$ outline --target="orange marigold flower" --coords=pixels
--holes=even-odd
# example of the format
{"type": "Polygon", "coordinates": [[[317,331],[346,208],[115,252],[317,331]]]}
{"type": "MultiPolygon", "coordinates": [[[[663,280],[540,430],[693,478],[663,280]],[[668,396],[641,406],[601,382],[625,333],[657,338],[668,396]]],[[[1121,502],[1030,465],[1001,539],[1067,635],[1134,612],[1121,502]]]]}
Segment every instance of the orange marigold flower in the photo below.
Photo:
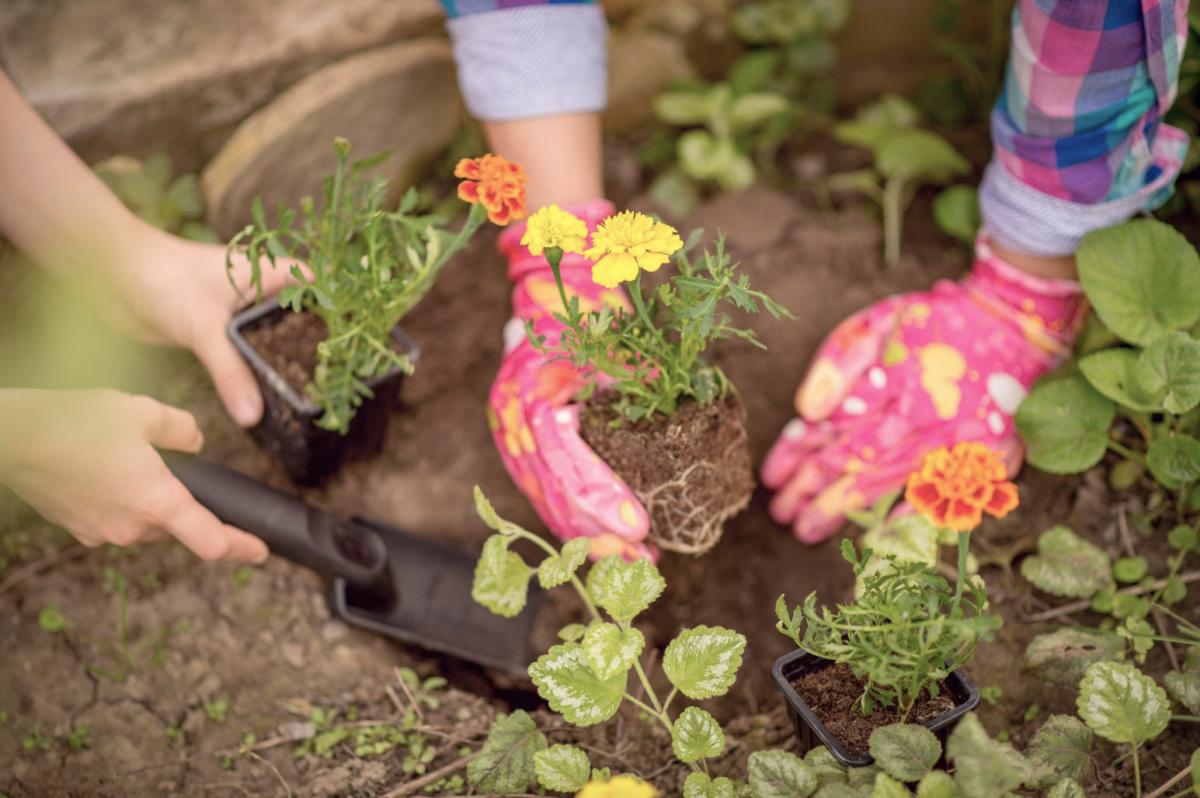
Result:
{"type": "Polygon", "coordinates": [[[482,205],[487,212],[490,222],[502,226],[526,216],[526,187],[527,178],[522,167],[498,155],[487,154],[477,158],[459,160],[453,175],[464,180],[458,186],[458,196],[465,202],[482,205]]]}
{"type": "Polygon", "coordinates": [[[961,532],[969,532],[981,523],[984,512],[1000,519],[1016,507],[1019,502],[1016,486],[1009,480],[1002,456],[984,444],[976,442],[963,442],[950,449],[941,447],[927,454],[920,469],[909,476],[905,496],[906,500],[935,524],[961,532]]]}

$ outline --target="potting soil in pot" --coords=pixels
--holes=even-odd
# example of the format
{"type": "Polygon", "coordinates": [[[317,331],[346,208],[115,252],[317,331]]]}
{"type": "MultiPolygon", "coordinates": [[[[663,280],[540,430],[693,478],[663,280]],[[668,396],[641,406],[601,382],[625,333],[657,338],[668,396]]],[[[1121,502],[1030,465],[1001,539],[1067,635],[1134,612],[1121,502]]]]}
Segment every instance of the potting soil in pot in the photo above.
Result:
{"type": "MultiPolygon", "coordinates": [[[[807,673],[791,683],[828,731],[852,754],[868,754],[870,734],[878,727],[900,722],[895,709],[876,706],[871,714],[864,716],[856,703],[863,693],[864,681],[856,677],[848,665],[839,663],[807,673]]],[[[943,690],[933,699],[923,692],[906,723],[924,723],[952,710],[956,703],[947,691],[943,690]]]]}
{"type": "Polygon", "coordinates": [[[745,410],[733,392],[724,399],[705,406],[689,401],[682,403],[671,418],[656,413],[651,419],[632,422],[623,419],[614,427],[616,394],[603,391],[585,405],[580,415],[582,437],[628,484],[646,508],[651,520],[650,540],[666,550],[698,554],[708,550],[720,539],[725,521],[746,507],[754,490],[745,426],[745,410]]]}
{"type": "Polygon", "coordinates": [[[307,386],[312,380],[317,363],[317,345],[327,337],[327,329],[322,319],[314,313],[289,313],[269,315],[244,331],[245,338],[272,369],[276,371],[299,396],[307,398],[307,386]]]}

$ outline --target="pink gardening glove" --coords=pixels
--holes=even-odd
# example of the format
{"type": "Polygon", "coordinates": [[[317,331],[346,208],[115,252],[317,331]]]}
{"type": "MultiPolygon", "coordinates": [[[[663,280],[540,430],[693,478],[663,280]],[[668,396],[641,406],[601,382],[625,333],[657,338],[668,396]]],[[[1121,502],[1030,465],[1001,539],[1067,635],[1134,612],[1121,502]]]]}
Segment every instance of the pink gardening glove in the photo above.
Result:
{"type": "MultiPolygon", "coordinates": [[[[548,528],[562,540],[583,536],[592,538],[592,556],[599,557],[617,552],[631,558],[657,554],[643,541],[649,529],[648,514],[629,488],[583,441],[579,434],[579,406],[570,403],[588,379],[568,361],[537,351],[528,340],[524,323],[529,321],[551,349],[557,343],[563,326],[552,317],[562,305],[550,267],[544,257],[531,255],[520,243],[526,225],[518,224],[503,231],[498,245],[509,261],[509,277],[515,284],[513,295],[514,318],[504,328],[505,352],[500,370],[489,394],[488,418],[498,450],[515,483],[529,499],[548,528]]],[[[577,254],[565,254],[560,265],[567,294],[578,296],[581,313],[598,309],[606,304],[625,308],[627,300],[621,290],[601,288],[591,280],[591,263],[577,254]]],[[[602,199],[567,209],[586,222],[590,230],[615,211],[612,205],[602,199]]]]}
{"type": "Polygon", "coordinates": [[[972,272],[960,282],[941,281],[930,291],[890,297],[842,322],[822,344],[795,398],[798,417],[787,424],[762,465],[762,481],[776,492],[769,509],[777,522],[791,525],[797,538],[805,542],[821,541],[841,527],[847,510],[865,508],[882,495],[901,486],[929,450],[967,440],[982,442],[1005,454],[1010,476],[1019,469],[1023,451],[1011,418],[1035,379],[1066,356],[1087,307],[1077,283],[1035,278],[998,259],[981,235],[976,242],[976,259],[972,272]]]}

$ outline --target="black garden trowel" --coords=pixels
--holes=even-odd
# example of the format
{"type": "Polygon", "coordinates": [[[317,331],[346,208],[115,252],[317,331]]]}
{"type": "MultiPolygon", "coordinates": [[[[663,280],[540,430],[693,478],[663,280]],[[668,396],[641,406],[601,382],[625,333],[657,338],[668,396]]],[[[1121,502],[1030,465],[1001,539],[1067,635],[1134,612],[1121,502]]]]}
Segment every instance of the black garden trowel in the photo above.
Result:
{"type": "Polygon", "coordinates": [[[414,645],[514,674],[522,674],[534,657],[531,638],[541,596],[532,585],[528,607],[514,619],[504,619],[479,606],[470,598],[476,558],[452,547],[379,522],[360,518],[347,520],[222,466],[192,458],[168,457],[168,466],[198,500],[224,522],[262,538],[273,553],[333,578],[328,595],[331,612],[348,623],[414,645]]]}

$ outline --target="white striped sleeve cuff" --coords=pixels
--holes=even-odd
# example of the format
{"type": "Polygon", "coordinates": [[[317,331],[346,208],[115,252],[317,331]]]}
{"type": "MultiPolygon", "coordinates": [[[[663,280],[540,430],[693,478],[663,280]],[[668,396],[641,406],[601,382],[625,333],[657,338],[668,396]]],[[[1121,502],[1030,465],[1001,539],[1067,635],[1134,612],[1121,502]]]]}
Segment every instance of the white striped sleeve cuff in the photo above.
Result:
{"type": "Polygon", "coordinates": [[[607,25],[600,4],[574,5],[538,5],[464,15],[448,21],[462,94],[472,115],[484,121],[505,121],[580,112],[597,112],[605,109],[607,90],[607,25]]]}

